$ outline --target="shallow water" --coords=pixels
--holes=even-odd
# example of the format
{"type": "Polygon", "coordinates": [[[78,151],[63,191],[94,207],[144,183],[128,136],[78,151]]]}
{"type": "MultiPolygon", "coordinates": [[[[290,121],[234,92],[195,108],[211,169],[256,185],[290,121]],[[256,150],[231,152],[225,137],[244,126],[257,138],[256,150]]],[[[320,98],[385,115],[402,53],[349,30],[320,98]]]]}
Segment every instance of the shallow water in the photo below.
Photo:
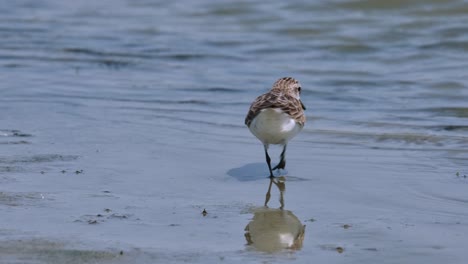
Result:
{"type": "MultiPolygon", "coordinates": [[[[466,189],[468,185],[468,73],[468,9],[465,1],[325,1],[280,3],[212,1],[43,1],[10,1],[0,4],[0,216],[0,260],[7,263],[150,262],[278,262],[284,261],[342,263],[463,263],[467,249],[468,215],[466,189]],[[303,131],[288,146],[285,209],[306,225],[302,248],[271,254],[259,252],[244,239],[244,228],[263,205],[269,182],[262,146],[242,124],[250,103],[258,95],[268,90],[276,78],[291,75],[301,81],[308,122],[303,131]]],[[[270,209],[279,208],[278,191],[273,188],[270,209]]],[[[274,158],[280,153],[273,149],[274,158]]]]}

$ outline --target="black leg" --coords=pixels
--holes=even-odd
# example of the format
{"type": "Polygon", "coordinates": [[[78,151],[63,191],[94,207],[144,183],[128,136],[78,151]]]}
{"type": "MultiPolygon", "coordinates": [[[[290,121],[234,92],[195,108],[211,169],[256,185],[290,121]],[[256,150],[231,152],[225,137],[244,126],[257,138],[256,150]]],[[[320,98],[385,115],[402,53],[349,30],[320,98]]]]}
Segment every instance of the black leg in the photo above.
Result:
{"type": "Polygon", "coordinates": [[[280,161],[272,170],[280,169],[284,169],[285,167],[286,162],[285,159],[285,154],[287,145],[286,143],[283,147],[283,149],[280,155],[280,161]]]}
{"type": "Polygon", "coordinates": [[[267,144],[266,146],[265,144],[264,147],[266,158],[266,162],[267,162],[270,173],[270,178],[273,178],[274,177],[273,174],[271,166],[271,160],[267,150],[268,148],[267,144]]]}

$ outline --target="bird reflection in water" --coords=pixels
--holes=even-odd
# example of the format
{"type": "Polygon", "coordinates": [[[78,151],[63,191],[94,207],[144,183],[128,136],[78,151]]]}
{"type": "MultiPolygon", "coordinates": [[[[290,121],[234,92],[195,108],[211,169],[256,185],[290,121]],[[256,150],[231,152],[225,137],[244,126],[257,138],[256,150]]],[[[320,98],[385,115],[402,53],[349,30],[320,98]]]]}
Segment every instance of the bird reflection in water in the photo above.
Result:
{"type": "Polygon", "coordinates": [[[247,225],[245,229],[245,237],[247,241],[247,244],[260,251],[267,252],[274,252],[286,249],[294,250],[298,250],[302,248],[305,230],[305,226],[301,222],[291,211],[284,209],[285,177],[280,177],[276,178],[271,178],[265,200],[265,206],[254,210],[254,217],[247,225]],[[269,208],[268,205],[271,195],[271,189],[274,184],[279,190],[280,199],[280,208],[269,208]]]}

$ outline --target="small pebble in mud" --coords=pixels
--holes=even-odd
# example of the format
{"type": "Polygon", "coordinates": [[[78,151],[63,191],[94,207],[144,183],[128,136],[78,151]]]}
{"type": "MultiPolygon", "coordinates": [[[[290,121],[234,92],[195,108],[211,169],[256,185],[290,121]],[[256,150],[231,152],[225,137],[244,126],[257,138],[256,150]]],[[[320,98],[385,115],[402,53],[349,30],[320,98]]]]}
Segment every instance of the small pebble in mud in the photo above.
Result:
{"type": "Polygon", "coordinates": [[[107,218],[113,218],[122,219],[126,219],[130,216],[123,214],[117,214],[115,213],[111,215],[107,218]]]}
{"type": "Polygon", "coordinates": [[[90,220],[89,219],[88,224],[97,224],[98,223],[97,220],[92,220],[94,219],[90,220]]]}
{"type": "Polygon", "coordinates": [[[42,171],[39,173],[43,174],[46,172],[42,171]]]}
{"type": "Polygon", "coordinates": [[[121,255],[123,255],[123,251],[122,250],[118,253],[121,255]]]}
{"type": "Polygon", "coordinates": [[[95,215],[98,217],[103,217],[103,215],[99,214],[95,215]]]}
{"type": "Polygon", "coordinates": [[[61,172],[62,174],[66,173],[66,170],[62,170],[61,172]]]}
{"type": "Polygon", "coordinates": [[[205,216],[208,214],[205,208],[202,212],[202,215],[205,216]]]}
{"type": "Polygon", "coordinates": [[[104,212],[108,213],[112,211],[113,210],[107,208],[103,210],[106,211],[104,212]]]}
{"type": "Polygon", "coordinates": [[[81,170],[76,170],[75,173],[76,174],[84,173],[83,172],[82,168],[81,170]]]}
{"type": "Polygon", "coordinates": [[[336,251],[341,254],[342,253],[344,252],[344,248],[340,247],[336,247],[336,251]]]}
{"type": "Polygon", "coordinates": [[[344,224],[343,227],[344,229],[348,229],[352,226],[348,224],[344,224]]]}

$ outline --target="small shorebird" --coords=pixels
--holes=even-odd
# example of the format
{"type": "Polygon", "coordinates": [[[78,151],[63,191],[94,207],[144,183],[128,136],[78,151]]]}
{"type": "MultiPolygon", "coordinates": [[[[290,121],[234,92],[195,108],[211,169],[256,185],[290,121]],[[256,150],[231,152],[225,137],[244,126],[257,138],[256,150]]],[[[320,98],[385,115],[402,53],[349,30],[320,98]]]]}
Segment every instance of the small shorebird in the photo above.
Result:
{"type": "Polygon", "coordinates": [[[266,160],[270,173],[270,177],[273,178],[273,170],[286,168],[285,154],[288,141],[300,132],[305,124],[306,118],[304,114],[305,107],[300,99],[301,87],[300,83],[292,77],[285,77],[277,80],[270,91],[256,98],[250,107],[249,111],[245,119],[245,123],[253,135],[254,135],[263,143],[265,152],[266,160]],[[280,156],[280,161],[272,170],[270,157],[268,153],[269,144],[278,145],[282,145],[283,149],[280,156]]]}

